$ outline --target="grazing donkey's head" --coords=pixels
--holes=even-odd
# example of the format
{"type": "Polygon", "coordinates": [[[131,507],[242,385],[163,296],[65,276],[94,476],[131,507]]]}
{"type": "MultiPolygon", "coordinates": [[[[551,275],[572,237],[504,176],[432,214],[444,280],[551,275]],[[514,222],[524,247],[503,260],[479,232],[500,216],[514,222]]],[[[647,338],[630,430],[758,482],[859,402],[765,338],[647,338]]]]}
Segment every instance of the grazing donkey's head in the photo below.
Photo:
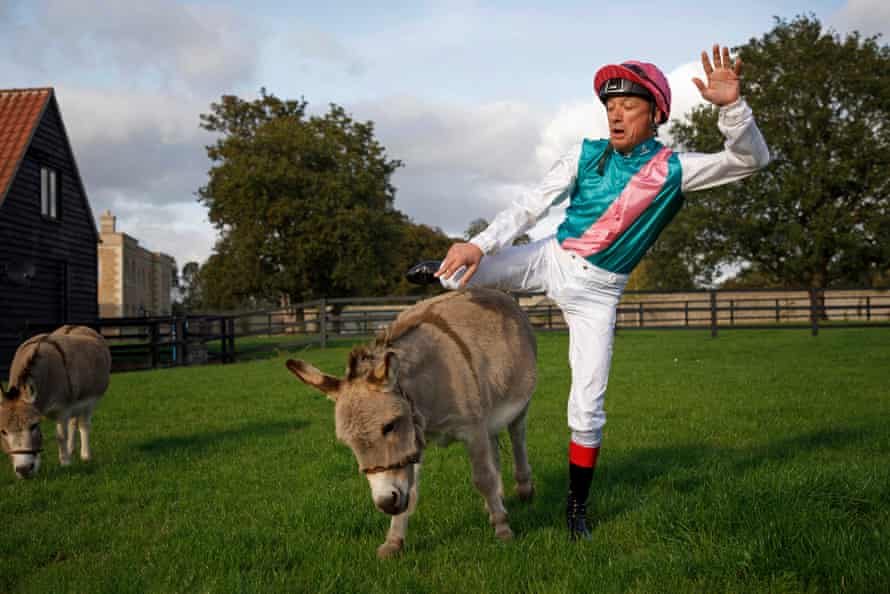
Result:
{"type": "Polygon", "coordinates": [[[0,446],[4,452],[10,456],[16,475],[20,478],[30,478],[36,474],[40,466],[40,453],[42,449],[42,433],[40,427],[41,415],[35,405],[35,390],[32,382],[26,382],[24,386],[12,386],[7,390],[0,389],[0,446]]]}
{"type": "Polygon", "coordinates": [[[414,464],[418,463],[424,446],[423,435],[423,417],[416,411],[410,398],[402,389],[398,381],[399,367],[397,355],[381,340],[372,346],[355,348],[350,355],[346,377],[342,379],[325,374],[305,361],[287,360],[286,367],[302,381],[322,392],[335,402],[335,424],[337,437],[352,449],[360,469],[368,478],[375,506],[385,513],[395,515],[404,512],[408,507],[411,489],[415,480],[414,464]]]}

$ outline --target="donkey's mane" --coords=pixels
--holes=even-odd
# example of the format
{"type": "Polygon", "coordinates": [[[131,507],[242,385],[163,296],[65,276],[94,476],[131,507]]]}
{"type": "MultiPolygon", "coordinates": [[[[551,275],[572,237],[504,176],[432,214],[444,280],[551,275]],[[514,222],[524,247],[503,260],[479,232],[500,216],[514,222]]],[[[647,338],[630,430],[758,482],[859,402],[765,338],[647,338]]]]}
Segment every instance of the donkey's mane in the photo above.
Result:
{"type": "Polygon", "coordinates": [[[17,387],[27,380],[31,375],[32,370],[39,358],[39,350],[40,344],[49,336],[44,334],[35,336],[25,341],[21,346],[24,347],[34,345],[24,362],[23,366],[18,372],[17,377],[10,379],[10,384],[17,387]]]}
{"type": "Polygon", "coordinates": [[[63,366],[67,369],[67,358],[65,353],[57,341],[54,340],[51,335],[47,334],[35,336],[25,341],[21,346],[25,347],[33,345],[33,348],[25,360],[23,366],[15,378],[10,377],[10,385],[19,386],[27,380],[31,376],[33,368],[40,359],[40,345],[47,344],[54,348],[58,353],[62,361],[63,366]]]}

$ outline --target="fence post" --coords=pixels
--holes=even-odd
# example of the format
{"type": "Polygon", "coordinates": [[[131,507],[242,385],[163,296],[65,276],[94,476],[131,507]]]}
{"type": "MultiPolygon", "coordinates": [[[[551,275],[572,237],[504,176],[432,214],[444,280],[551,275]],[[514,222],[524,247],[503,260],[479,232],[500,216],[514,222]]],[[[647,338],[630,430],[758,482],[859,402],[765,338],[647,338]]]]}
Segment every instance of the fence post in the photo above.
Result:
{"type": "Polygon", "coordinates": [[[327,326],[326,303],[326,299],[322,298],[318,307],[318,312],[317,316],[319,320],[320,340],[321,348],[326,348],[327,338],[327,326]]]}
{"type": "Polygon", "coordinates": [[[810,306],[811,328],[812,336],[817,336],[819,331],[818,324],[817,290],[814,287],[809,289],[810,306]]]}
{"type": "Polygon", "coordinates": [[[732,298],[730,301],[730,325],[734,325],[734,301],[732,298]]]}
{"type": "Polygon", "coordinates": [[[780,322],[780,310],[779,299],[775,299],[775,320],[777,324],[780,322]]]}
{"type": "Polygon", "coordinates": [[[222,363],[226,363],[228,356],[227,350],[228,346],[228,342],[225,339],[225,320],[222,316],[218,318],[219,328],[219,336],[221,352],[220,353],[220,359],[222,363]]]}
{"type": "Polygon", "coordinates": [[[230,317],[227,321],[227,329],[226,333],[229,344],[229,362],[235,362],[236,358],[235,341],[235,319],[230,317]]]}
{"type": "Polygon", "coordinates": [[[871,320],[870,296],[866,296],[866,316],[867,322],[871,320]]]}
{"type": "Polygon", "coordinates": [[[684,323],[687,328],[689,325],[689,300],[684,301],[684,323]]]}
{"type": "Polygon", "coordinates": [[[717,323],[717,297],[716,290],[712,289],[710,291],[710,299],[711,321],[711,335],[714,339],[717,335],[718,330],[717,323]]]}
{"type": "Polygon", "coordinates": [[[181,349],[180,351],[184,365],[190,365],[189,330],[188,318],[186,317],[181,319],[182,328],[179,335],[181,341],[181,349]]]}
{"type": "Polygon", "coordinates": [[[159,336],[160,334],[158,321],[154,321],[150,323],[151,352],[152,366],[153,369],[159,367],[159,336]]]}
{"type": "Polygon", "coordinates": [[[547,309],[547,325],[548,329],[552,329],[552,307],[548,302],[547,309]]]}
{"type": "Polygon", "coordinates": [[[644,306],[642,301],[641,300],[638,304],[639,327],[642,328],[644,327],[644,306]]]}

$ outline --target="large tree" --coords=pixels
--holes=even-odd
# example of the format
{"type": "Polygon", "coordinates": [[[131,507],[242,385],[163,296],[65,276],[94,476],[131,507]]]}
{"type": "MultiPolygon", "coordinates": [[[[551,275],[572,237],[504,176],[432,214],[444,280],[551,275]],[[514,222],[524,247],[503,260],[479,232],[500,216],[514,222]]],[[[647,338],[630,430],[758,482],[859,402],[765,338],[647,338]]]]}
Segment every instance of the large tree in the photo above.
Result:
{"type": "MultiPolygon", "coordinates": [[[[690,195],[683,212],[665,234],[664,241],[685,246],[687,267],[706,279],[723,264],[741,264],[748,274],[779,285],[821,288],[846,284],[873,284],[890,265],[890,185],[887,174],[890,157],[890,52],[876,37],[863,38],[855,32],[844,37],[824,28],[814,17],[798,17],[790,22],[778,19],[773,31],[736,49],[743,62],[743,91],[771,151],[772,165],[745,181],[690,195]]],[[[709,152],[720,150],[723,140],[716,126],[717,108],[705,106],[694,109],[687,120],[671,127],[672,136],[686,149],[709,152]]]]}
{"type": "Polygon", "coordinates": [[[262,89],[258,99],[249,101],[226,95],[201,117],[203,129],[220,134],[216,142],[206,149],[212,164],[207,184],[199,190],[199,200],[209,208],[209,217],[221,233],[214,254],[202,270],[206,300],[221,307],[285,299],[292,303],[315,298],[374,294],[390,287],[405,218],[393,208],[395,190],[389,180],[401,162],[389,159],[374,135],[373,122],[355,122],[341,107],[331,104],[326,114],[308,116],[305,101],[282,100],[262,89]]]}

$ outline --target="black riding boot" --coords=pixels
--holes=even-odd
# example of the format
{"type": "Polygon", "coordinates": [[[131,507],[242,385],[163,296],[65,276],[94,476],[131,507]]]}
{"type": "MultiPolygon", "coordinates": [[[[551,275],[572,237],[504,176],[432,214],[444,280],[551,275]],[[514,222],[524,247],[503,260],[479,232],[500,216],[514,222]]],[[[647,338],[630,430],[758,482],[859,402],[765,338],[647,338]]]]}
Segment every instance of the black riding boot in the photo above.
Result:
{"type": "Polygon", "coordinates": [[[439,279],[433,275],[438,271],[441,261],[437,260],[422,261],[409,269],[405,274],[406,279],[413,284],[426,285],[437,283],[439,279]]]}
{"type": "Polygon", "coordinates": [[[591,540],[592,536],[586,524],[586,505],[592,480],[594,468],[580,466],[570,463],[569,468],[569,475],[570,481],[568,493],[566,514],[570,540],[591,540]]]}

